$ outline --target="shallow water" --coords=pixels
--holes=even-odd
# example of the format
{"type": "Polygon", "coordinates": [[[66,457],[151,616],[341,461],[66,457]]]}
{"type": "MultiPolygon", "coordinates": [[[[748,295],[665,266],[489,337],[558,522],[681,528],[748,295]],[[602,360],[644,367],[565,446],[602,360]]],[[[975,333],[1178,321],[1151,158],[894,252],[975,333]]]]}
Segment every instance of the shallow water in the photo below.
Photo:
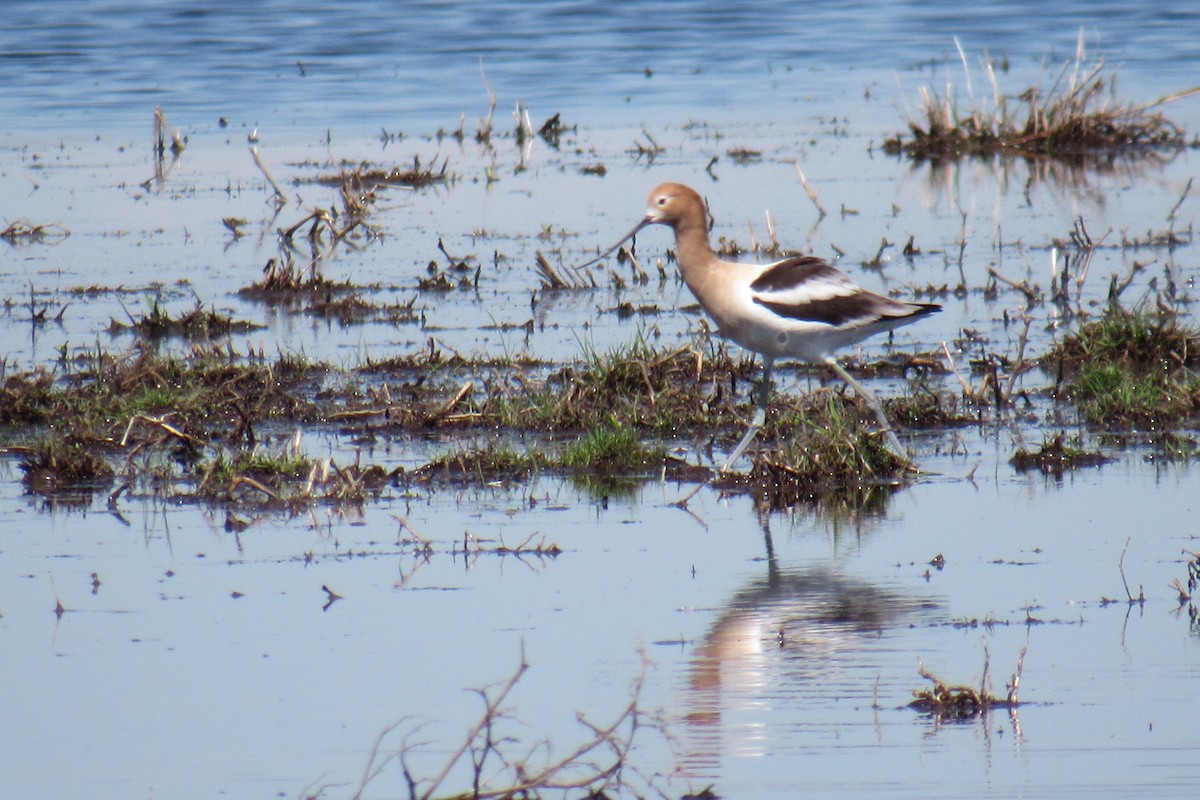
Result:
{"type": "MultiPolygon", "coordinates": [[[[601,507],[554,481],[540,481],[519,492],[437,493],[370,505],[361,518],[265,519],[237,537],[223,531],[221,515],[136,503],[125,520],[103,513],[40,512],[10,487],[4,505],[6,584],[3,629],[11,665],[3,686],[7,783],[25,797],[297,793],[307,782],[355,780],[377,731],[403,718],[427,721],[420,738],[431,743],[419,766],[441,759],[478,713],[478,700],[464,689],[497,681],[514,669],[522,649],[533,668],[512,702],[529,743],[547,735],[563,750],[579,736],[574,711],[604,722],[623,704],[643,647],[653,663],[642,703],[665,712],[694,785],[731,785],[741,797],[805,790],[860,796],[1058,796],[1170,796],[1194,777],[1197,736],[1186,707],[1199,665],[1197,635],[1174,609],[1168,582],[1182,574],[1178,551],[1194,546],[1195,491],[1186,476],[1154,477],[1123,463],[1056,488],[1039,478],[934,478],[900,494],[882,516],[838,525],[815,517],[771,519],[772,562],[747,500],[722,501],[706,489],[691,502],[695,518],[663,504],[688,487],[650,486],[635,498],[601,507]],[[987,646],[998,691],[1027,647],[1020,710],[942,727],[902,707],[921,684],[916,661],[952,680],[979,681],[987,646]],[[565,549],[557,558],[481,556],[467,563],[448,552],[464,530],[515,545],[536,532],[565,549]],[[394,515],[436,543],[428,561],[404,553],[394,515]],[[1100,602],[1124,597],[1118,565],[1129,538],[1124,573],[1148,594],[1145,608],[1100,602]],[[71,753],[72,771],[43,770],[52,753],[71,753]],[[326,584],[345,597],[324,611],[326,584]],[[942,571],[925,564],[939,552],[947,559],[942,571]],[[55,620],[56,591],[68,611],[55,620]],[[1130,507],[1152,492],[1152,506],[1130,507]]],[[[675,761],[649,736],[643,762],[662,769],[675,761]]],[[[380,780],[378,797],[397,791],[397,774],[380,780]]]]}
{"type": "MultiPolygon", "coordinates": [[[[645,652],[651,662],[640,706],[663,714],[675,747],[646,731],[633,760],[676,796],[712,784],[720,796],[982,797],[1188,797],[1200,774],[1194,707],[1200,640],[1170,582],[1187,576],[1180,551],[1197,549],[1195,467],[1153,465],[1136,446],[1105,466],[1059,479],[1015,474],[1007,459],[1059,427],[1036,393],[1052,379],[1035,371],[1022,380],[1036,402],[1031,417],[914,440],[926,476],[875,513],[849,518],[807,510],[761,519],[748,499],[701,489],[685,511],[668,505],[695,487],[652,481],[631,495],[600,498],[559,479],[460,491],[392,488],[367,507],[252,519],[240,534],[226,530],[227,512],[145,498],[55,506],[23,493],[15,457],[0,457],[0,709],[0,786],[17,798],[291,796],[327,783],[326,797],[350,796],[380,730],[403,719],[423,723],[412,765],[431,776],[480,713],[475,688],[506,679],[524,656],[532,666],[511,700],[525,747],[547,738],[560,754],[584,737],[574,712],[601,724],[620,713],[645,652]],[[923,665],[951,682],[979,682],[987,648],[997,694],[1027,647],[1018,712],[942,726],[905,708],[923,665]],[[564,548],[558,557],[458,553],[465,533],[488,544],[547,540],[564,548]],[[399,520],[434,543],[429,558],[416,555],[399,520]],[[1122,571],[1145,605],[1127,605],[1122,571]],[[344,596],[327,609],[324,585],[344,596]]],[[[783,244],[829,256],[871,288],[953,287],[942,314],[896,333],[899,352],[934,351],[947,341],[957,358],[1015,351],[1025,298],[1014,290],[987,297],[988,271],[1048,287],[1052,244],[1079,219],[1106,244],[1194,226],[1196,156],[1072,173],[971,162],[940,172],[880,154],[924,82],[962,79],[952,37],[975,59],[983,49],[1010,57],[1001,85],[1014,94],[1073,55],[1078,32],[1119,71],[1121,96],[1141,102],[1193,83],[1200,19],[1192,4],[909,4],[625,3],[599,11],[579,3],[152,4],[14,2],[0,31],[0,78],[7,87],[0,137],[0,219],[62,224],[69,238],[0,247],[4,370],[53,366],[62,355],[133,344],[106,329],[160,299],[174,314],[199,302],[266,328],[233,337],[234,348],[303,354],[346,366],[428,347],[569,361],[644,337],[661,348],[693,343],[702,325],[677,279],[559,294],[537,291],[534,253],[573,264],[628,230],[655,182],[684,179],[708,195],[720,237],[765,240],[768,210],[783,244]],[[444,157],[458,180],[443,189],[386,192],[373,218],[384,238],[325,259],[327,277],[378,286],[372,301],[413,303],[423,320],[346,325],[273,311],[235,296],[278,251],[276,234],[337,194],[309,181],[339,159],[398,164],[444,157]],[[479,62],[498,97],[497,130],[508,130],[514,103],[579,126],[558,149],[499,138],[489,150],[470,141],[487,104],[479,62]],[[478,291],[419,292],[439,242],[481,268],[478,291]],[[156,104],[189,136],[187,150],[156,182],[149,121],[156,104]],[[277,216],[245,138],[257,126],[263,158],[291,198],[277,216]],[[821,220],[796,180],[796,159],[831,214],[821,220]],[[883,237],[895,244],[882,271],[863,270],[883,237]],[[629,152],[648,135],[666,149],[652,161],[629,152]],[[436,138],[466,115],[467,144],[436,138]],[[229,215],[250,220],[240,240],[220,224],[229,215]],[[762,159],[736,164],[732,147],[761,150],[762,159]],[[923,252],[910,261],[897,252],[910,236],[923,252]],[[52,319],[31,322],[28,297],[52,319]],[[658,309],[622,318],[619,304],[658,309]]],[[[1191,295],[1198,268],[1189,234],[1179,247],[1099,248],[1076,300],[1085,309],[1104,303],[1111,281],[1146,263],[1122,297],[1131,303],[1172,282],[1191,295]]],[[[365,457],[388,466],[419,466],[453,442],[383,438],[365,457]]],[[[1061,307],[1033,306],[1029,353],[1044,353],[1063,321],[1061,307]]],[[[309,456],[355,457],[350,438],[322,430],[305,437],[309,456]]],[[[636,249],[652,276],[668,236],[651,229],[636,249]]],[[[1184,100],[1166,113],[1196,131],[1200,104],[1184,100]]],[[[405,793],[394,769],[373,783],[374,797],[405,793]]],[[[700,444],[685,438],[671,444],[700,461],[700,444]]]]}

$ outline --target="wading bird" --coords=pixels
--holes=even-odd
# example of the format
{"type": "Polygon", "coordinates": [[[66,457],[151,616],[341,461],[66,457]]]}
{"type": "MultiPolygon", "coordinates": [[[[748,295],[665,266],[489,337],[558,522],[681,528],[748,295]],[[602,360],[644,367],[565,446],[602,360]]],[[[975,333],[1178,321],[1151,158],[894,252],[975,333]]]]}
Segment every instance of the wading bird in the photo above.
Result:
{"type": "Polygon", "coordinates": [[[833,351],[915,321],[942,308],[937,304],[903,302],[863,289],[825,261],[815,256],[794,256],[764,266],[718,259],[709,242],[706,205],[697,191],[678,183],[663,183],[650,193],[647,214],[627,235],[600,256],[583,266],[603,259],[649,224],[669,225],[675,233],[677,261],[685,283],[716,324],[720,335],[763,357],[763,374],[756,411],[750,426],[720,471],[728,471],[764,425],[772,381],[774,360],[785,357],[826,364],[871,406],[893,451],[907,461],[909,457],[890,426],[880,401],[856,380],[834,359],[833,351]]]}

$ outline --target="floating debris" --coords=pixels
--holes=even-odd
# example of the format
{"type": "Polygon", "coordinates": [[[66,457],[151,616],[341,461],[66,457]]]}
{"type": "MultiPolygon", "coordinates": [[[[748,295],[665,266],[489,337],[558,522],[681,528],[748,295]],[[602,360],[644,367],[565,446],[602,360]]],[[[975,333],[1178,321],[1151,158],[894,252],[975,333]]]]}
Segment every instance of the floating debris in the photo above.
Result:
{"type": "Polygon", "coordinates": [[[987,689],[989,661],[986,644],[983,674],[979,688],[961,685],[950,685],[926,669],[922,663],[918,662],[918,673],[934,685],[931,689],[913,690],[914,699],[908,706],[929,715],[940,721],[950,721],[970,719],[983,715],[995,708],[1015,709],[1020,705],[1018,696],[1026,648],[1022,648],[1005,698],[997,698],[987,689]]]}

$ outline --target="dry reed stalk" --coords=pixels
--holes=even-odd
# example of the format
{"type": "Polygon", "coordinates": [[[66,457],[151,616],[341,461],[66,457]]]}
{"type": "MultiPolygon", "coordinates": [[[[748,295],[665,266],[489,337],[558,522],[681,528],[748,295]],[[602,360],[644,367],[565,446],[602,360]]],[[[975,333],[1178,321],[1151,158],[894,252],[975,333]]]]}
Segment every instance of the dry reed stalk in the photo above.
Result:
{"type": "Polygon", "coordinates": [[[278,205],[284,205],[289,201],[285,193],[284,193],[267,168],[260,155],[257,146],[251,145],[249,149],[253,160],[265,177],[272,189],[278,205]]]}

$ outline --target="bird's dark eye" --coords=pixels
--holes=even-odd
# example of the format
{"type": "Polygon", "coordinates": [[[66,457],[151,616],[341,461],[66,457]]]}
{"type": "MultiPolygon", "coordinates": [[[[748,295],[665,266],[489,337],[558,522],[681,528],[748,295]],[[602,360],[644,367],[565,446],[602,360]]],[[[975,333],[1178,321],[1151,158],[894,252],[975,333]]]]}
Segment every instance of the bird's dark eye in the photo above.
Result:
{"type": "Polygon", "coordinates": [[[660,207],[665,206],[668,200],[667,196],[660,196],[657,201],[657,203],[660,207]]]}

